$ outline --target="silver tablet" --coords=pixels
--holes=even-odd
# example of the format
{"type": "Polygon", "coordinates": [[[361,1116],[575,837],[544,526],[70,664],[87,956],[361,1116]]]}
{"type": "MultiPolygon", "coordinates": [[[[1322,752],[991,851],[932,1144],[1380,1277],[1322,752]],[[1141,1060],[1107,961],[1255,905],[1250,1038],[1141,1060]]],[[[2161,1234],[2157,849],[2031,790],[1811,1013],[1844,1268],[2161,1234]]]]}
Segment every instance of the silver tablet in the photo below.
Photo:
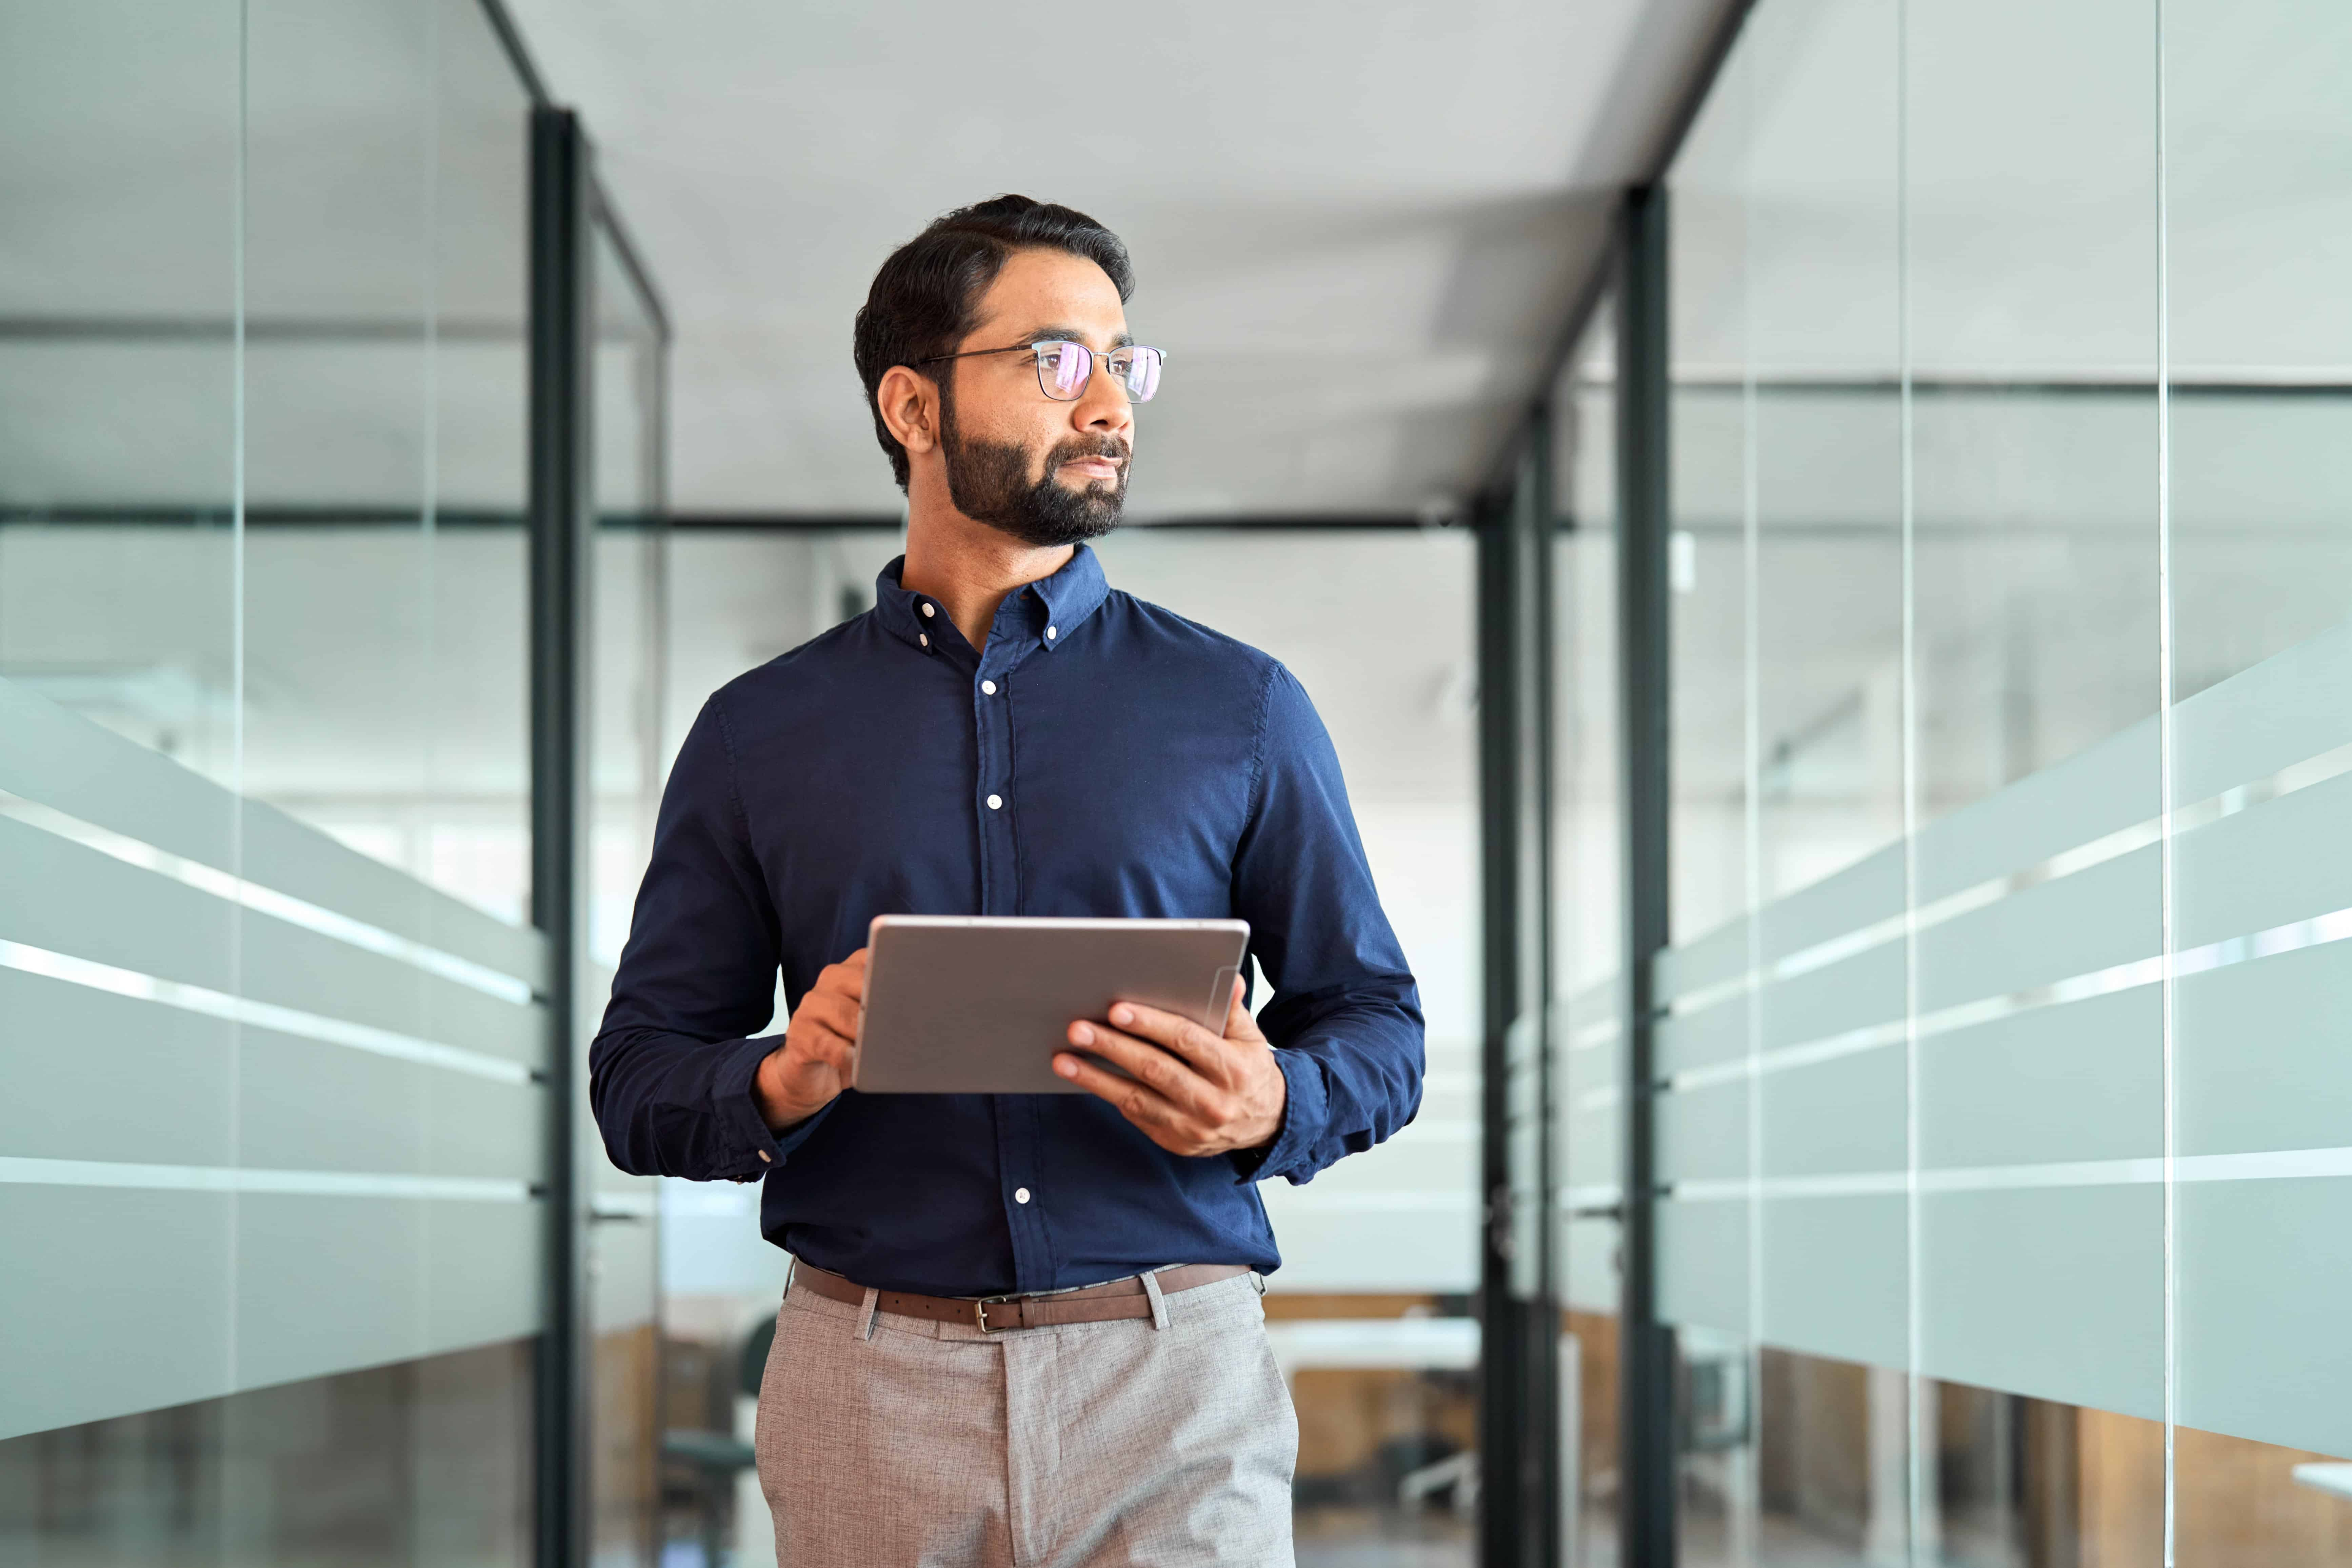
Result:
{"type": "Polygon", "coordinates": [[[1241,920],[1102,919],[885,915],[873,920],[856,1086],[860,1092],[991,1093],[1085,1092],[1052,1071],[1053,1054],[1068,1048],[1066,1028],[1076,1019],[1105,1020],[1113,1002],[1126,999],[1177,1013],[1221,1031],[1231,988],[1243,961],[1250,927],[1241,920]]]}

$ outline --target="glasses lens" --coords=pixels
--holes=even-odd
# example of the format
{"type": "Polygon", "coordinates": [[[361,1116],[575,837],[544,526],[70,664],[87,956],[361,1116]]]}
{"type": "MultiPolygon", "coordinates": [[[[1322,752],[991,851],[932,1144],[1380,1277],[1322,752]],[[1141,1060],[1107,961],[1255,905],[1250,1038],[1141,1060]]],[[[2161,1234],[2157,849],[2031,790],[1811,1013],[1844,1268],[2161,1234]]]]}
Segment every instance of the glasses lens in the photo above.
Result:
{"type": "Polygon", "coordinates": [[[1155,394],[1160,380],[1163,359],[1160,350],[1137,346],[1119,350],[1113,357],[1114,369],[1119,375],[1132,402],[1139,403],[1150,401],[1155,394]]]}
{"type": "Polygon", "coordinates": [[[1076,342],[1057,341],[1035,344],[1040,385],[1047,397],[1059,401],[1075,401],[1082,392],[1091,374],[1091,354],[1086,347],[1076,342]]]}

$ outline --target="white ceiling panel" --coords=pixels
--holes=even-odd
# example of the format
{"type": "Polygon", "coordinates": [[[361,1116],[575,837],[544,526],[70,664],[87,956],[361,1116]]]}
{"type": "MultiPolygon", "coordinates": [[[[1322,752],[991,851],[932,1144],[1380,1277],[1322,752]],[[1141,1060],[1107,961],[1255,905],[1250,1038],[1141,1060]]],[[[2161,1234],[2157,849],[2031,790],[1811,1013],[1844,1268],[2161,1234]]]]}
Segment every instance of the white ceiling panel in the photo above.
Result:
{"type": "Polygon", "coordinates": [[[1036,5],[782,5],[717,0],[659,7],[621,0],[513,0],[511,8],[556,97],[583,110],[611,186],[662,285],[677,324],[672,498],[681,510],[888,513],[899,500],[874,440],[849,356],[850,321],[881,258],[940,212],[1007,190],[1078,206],[1122,234],[1138,263],[1132,327],[1172,355],[1169,387],[1144,417],[1131,509],[1136,516],[1420,511],[1452,503],[1481,476],[1592,260],[1612,189],[1643,165],[1714,26],[1722,0],[1501,0],[1365,6],[1334,0],[1089,9],[1036,5]]]}

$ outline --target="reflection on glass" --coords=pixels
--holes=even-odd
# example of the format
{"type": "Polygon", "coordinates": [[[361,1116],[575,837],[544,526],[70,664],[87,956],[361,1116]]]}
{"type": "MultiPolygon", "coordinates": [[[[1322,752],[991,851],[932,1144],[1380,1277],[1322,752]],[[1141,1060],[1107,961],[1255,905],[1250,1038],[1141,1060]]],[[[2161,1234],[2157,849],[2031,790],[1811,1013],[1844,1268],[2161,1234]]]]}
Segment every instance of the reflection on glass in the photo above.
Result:
{"type": "MultiPolygon", "coordinates": [[[[597,1004],[583,1010],[583,1033],[593,1033],[648,856],[665,756],[660,751],[667,543],[659,456],[663,430],[659,395],[663,336],[657,319],[606,225],[595,229],[595,518],[591,650],[589,940],[597,1004]]],[[[591,1483],[599,1562],[649,1564],[658,1552],[659,1312],[655,1182],[624,1176],[599,1161],[595,1182],[600,1219],[591,1234],[593,1418],[591,1483]]]]}
{"type": "Polygon", "coordinates": [[[1555,1213],[1559,1217],[1552,1291],[1564,1308],[1559,1364],[1561,1536],[1559,1555],[1564,1568],[1611,1568],[1616,1562],[1619,1272],[1623,1019],[1622,756],[1619,737],[1613,290],[1602,297],[1553,394],[1552,467],[1556,477],[1553,611],[1552,936],[1555,1213]]]}
{"type": "Polygon", "coordinates": [[[233,326],[237,299],[234,225],[238,174],[239,5],[199,1],[160,15],[134,3],[14,9],[0,63],[0,675],[225,783],[235,772],[236,559],[234,529],[237,382],[233,326]]]}
{"type": "Polygon", "coordinates": [[[2182,1568],[2260,1561],[2338,1568],[2352,1563],[2352,1415],[2325,1325],[2340,1321],[2352,1263],[2344,1175],[2299,1152],[2352,1147],[2352,1059],[2343,1038],[2352,989],[2352,883],[2344,871],[2352,704],[2352,311],[2341,281],[2352,238],[2352,168],[2340,154],[2348,118],[2340,85],[2352,67],[2352,14],[2314,0],[2192,1],[2167,7],[2165,48],[2171,625],[2174,944],[2182,962],[2175,996],[2177,1236],[2175,1534],[2182,1568]],[[2261,1180],[2205,1180],[2215,1163],[2261,1173],[2261,1180]]]}
{"type": "Polygon", "coordinates": [[[200,1563],[276,1568],[330,1563],[340,1568],[405,1568],[424,1563],[523,1568],[530,1560],[531,1342],[515,1341],[0,1441],[0,1561],[79,1568],[177,1568],[200,1563]]]}

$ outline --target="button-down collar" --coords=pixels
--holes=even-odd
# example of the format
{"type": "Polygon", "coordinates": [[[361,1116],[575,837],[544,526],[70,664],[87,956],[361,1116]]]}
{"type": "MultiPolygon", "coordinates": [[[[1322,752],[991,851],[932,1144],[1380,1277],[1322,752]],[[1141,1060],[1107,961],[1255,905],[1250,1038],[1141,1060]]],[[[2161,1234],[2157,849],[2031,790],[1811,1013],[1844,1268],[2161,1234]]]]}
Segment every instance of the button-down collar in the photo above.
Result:
{"type": "MultiPolygon", "coordinates": [[[[1009,595],[999,611],[990,641],[1016,636],[1027,647],[1057,649],[1067,644],[1075,630],[1101,606],[1109,591],[1098,558],[1087,544],[1077,544],[1070,559],[1059,570],[1009,595]]],[[[903,555],[888,563],[876,579],[877,617],[892,634],[920,652],[969,651],[969,645],[930,596],[906,589],[902,584],[903,555]]]]}

